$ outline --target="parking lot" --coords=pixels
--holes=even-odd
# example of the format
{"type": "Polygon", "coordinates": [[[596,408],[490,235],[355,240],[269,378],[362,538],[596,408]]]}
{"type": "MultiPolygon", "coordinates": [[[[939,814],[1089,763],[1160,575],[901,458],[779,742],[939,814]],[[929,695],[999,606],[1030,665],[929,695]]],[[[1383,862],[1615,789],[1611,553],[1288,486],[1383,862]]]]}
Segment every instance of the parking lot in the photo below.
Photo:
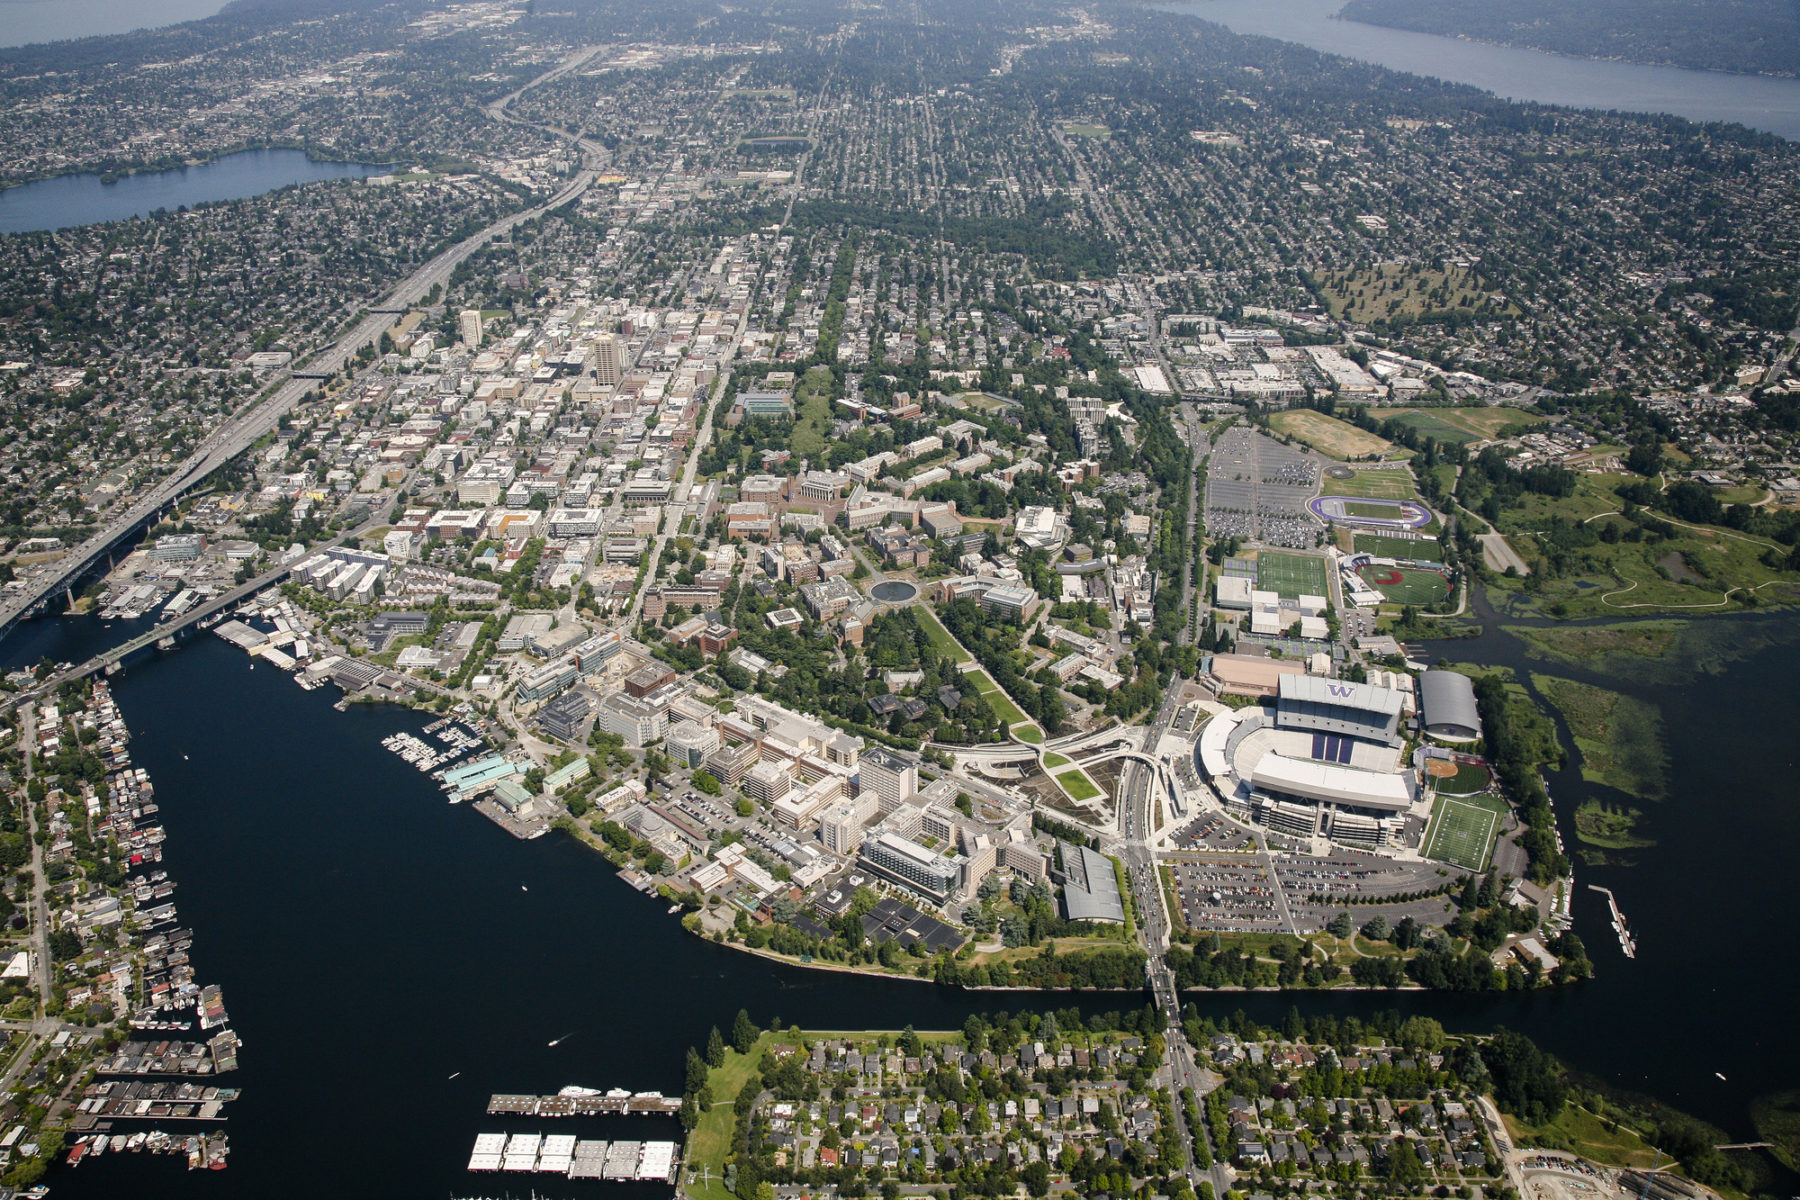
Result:
{"type": "Polygon", "coordinates": [[[1289,931],[1276,898],[1274,879],[1256,856],[1183,857],[1171,863],[1184,921],[1192,929],[1225,932],[1281,933],[1289,931]]]}
{"type": "Polygon", "coordinates": [[[1249,429],[1235,428],[1222,435],[1209,458],[1205,503],[1206,530],[1213,537],[1237,536],[1269,544],[1302,548],[1316,546],[1322,526],[1305,507],[1319,487],[1321,461],[1249,429]]]}
{"type": "Polygon", "coordinates": [[[1378,904],[1370,901],[1436,889],[1447,880],[1438,874],[1441,864],[1426,862],[1400,862],[1374,854],[1340,852],[1324,857],[1305,855],[1277,855],[1274,860],[1275,875],[1285,892],[1296,926],[1303,932],[1320,932],[1339,912],[1349,910],[1360,925],[1379,912],[1393,923],[1409,915],[1422,925],[1443,926],[1453,917],[1443,896],[1378,904]],[[1347,907],[1328,900],[1353,896],[1359,902],[1347,907]]]}
{"type": "Polygon", "coordinates": [[[1215,816],[1199,818],[1174,836],[1183,852],[1169,859],[1184,919],[1189,928],[1223,932],[1289,933],[1275,890],[1280,887],[1297,933],[1320,933],[1339,912],[1350,910],[1359,925],[1378,913],[1395,923],[1409,915],[1420,924],[1441,927],[1454,916],[1453,907],[1442,895],[1380,903],[1380,899],[1433,890],[1446,882],[1435,863],[1396,862],[1379,855],[1341,851],[1325,857],[1277,852],[1271,858],[1272,871],[1258,855],[1233,850],[1254,850],[1254,842],[1241,829],[1215,816]],[[1359,902],[1348,906],[1330,901],[1354,896],[1359,902]]]}

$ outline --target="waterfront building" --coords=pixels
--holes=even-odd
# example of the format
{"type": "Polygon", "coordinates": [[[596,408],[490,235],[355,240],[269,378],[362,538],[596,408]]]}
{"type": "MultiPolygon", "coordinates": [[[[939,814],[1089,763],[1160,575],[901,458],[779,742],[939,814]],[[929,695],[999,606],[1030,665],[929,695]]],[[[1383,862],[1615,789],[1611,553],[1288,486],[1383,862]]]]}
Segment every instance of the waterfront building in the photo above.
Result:
{"type": "Polygon", "coordinates": [[[598,723],[607,732],[623,738],[632,746],[644,746],[665,736],[668,726],[666,709],[620,692],[608,695],[601,701],[598,711],[598,723]]]}
{"type": "Polygon", "coordinates": [[[913,890],[939,904],[946,902],[960,885],[966,860],[960,853],[942,854],[893,831],[881,831],[862,843],[859,861],[875,874],[913,890]]]}

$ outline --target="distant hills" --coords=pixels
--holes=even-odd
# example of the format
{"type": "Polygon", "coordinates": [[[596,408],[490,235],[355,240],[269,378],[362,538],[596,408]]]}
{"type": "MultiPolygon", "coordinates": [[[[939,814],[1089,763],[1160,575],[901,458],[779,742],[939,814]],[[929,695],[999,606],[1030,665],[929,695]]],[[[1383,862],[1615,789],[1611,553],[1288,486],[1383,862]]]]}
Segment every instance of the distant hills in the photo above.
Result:
{"type": "Polygon", "coordinates": [[[1339,14],[1345,18],[1383,26],[1545,50],[1572,55],[1733,72],[1793,76],[1800,72],[1800,0],[1351,0],[1339,14]]]}

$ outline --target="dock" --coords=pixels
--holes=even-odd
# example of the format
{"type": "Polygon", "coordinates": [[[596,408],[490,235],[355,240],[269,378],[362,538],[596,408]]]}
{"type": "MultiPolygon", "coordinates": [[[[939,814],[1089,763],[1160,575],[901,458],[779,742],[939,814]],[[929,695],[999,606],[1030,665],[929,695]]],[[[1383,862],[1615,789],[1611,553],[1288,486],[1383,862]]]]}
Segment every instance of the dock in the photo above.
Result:
{"type": "Polygon", "coordinates": [[[504,1094],[492,1094],[487,1109],[488,1115],[554,1117],[642,1114],[674,1114],[680,1111],[681,1099],[668,1097],[659,1092],[631,1093],[619,1088],[601,1094],[597,1090],[569,1088],[555,1095],[543,1096],[504,1094]]]}
{"type": "Polygon", "coordinates": [[[674,1182],[677,1175],[676,1144],[671,1141],[626,1141],[582,1140],[570,1135],[527,1133],[486,1133],[477,1135],[466,1169],[472,1172],[536,1173],[579,1179],[624,1182],[674,1182]]]}
{"type": "Polygon", "coordinates": [[[1636,958],[1636,944],[1634,936],[1630,933],[1621,909],[1612,891],[1602,886],[1590,884],[1589,889],[1605,896],[1610,908],[1613,928],[1618,936],[1622,952],[1629,958],[1636,958]]]}

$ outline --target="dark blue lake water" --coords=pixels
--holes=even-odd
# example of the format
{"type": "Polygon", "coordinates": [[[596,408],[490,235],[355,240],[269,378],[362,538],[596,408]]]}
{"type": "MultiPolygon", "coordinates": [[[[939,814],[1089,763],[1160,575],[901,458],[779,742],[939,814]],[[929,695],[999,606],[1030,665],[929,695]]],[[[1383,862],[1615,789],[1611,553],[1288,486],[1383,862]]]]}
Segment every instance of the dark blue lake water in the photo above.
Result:
{"type": "MultiPolygon", "coordinates": [[[[297,149],[260,149],[241,152],[195,166],[123,176],[108,184],[99,174],[87,173],[42,179],[0,192],[0,234],[50,230],[144,216],[156,210],[250,197],[290,185],[339,178],[360,178],[387,173],[391,167],[315,160],[297,149]]],[[[0,18],[8,6],[0,2],[0,18]]]]}
{"type": "Polygon", "coordinates": [[[1800,141],[1800,80],[1741,75],[1585,59],[1334,19],[1344,0],[1177,0],[1157,7],[1214,21],[1238,33],[1271,37],[1410,73],[1471,85],[1510,99],[1591,109],[1671,114],[1702,122],[1728,121],[1800,141]]]}

